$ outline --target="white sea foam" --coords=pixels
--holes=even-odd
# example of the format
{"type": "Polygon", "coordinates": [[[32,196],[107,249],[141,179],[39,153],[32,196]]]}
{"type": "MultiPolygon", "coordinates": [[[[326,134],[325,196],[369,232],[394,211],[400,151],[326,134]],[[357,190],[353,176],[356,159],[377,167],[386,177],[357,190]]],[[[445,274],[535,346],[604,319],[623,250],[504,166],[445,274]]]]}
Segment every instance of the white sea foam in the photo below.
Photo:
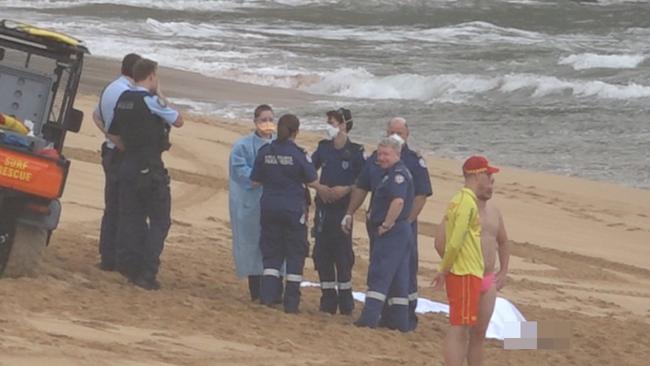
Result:
{"type": "Polygon", "coordinates": [[[430,102],[461,102],[469,98],[488,93],[497,92],[504,94],[518,93],[536,98],[558,94],[569,93],[576,97],[594,97],[608,99],[629,99],[650,97],[650,87],[633,83],[622,85],[612,84],[601,81],[566,80],[551,76],[528,74],[511,74],[491,77],[474,74],[447,74],[428,76],[402,74],[379,77],[373,75],[364,69],[341,69],[336,72],[325,74],[320,81],[306,88],[310,92],[359,98],[380,99],[412,99],[430,102]]]}
{"type": "MultiPolygon", "coordinates": [[[[10,8],[67,8],[90,4],[103,4],[124,5],[160,9],[192,11],[226,11],[239,8],[301,7],[308,6],[335,6],[339,8],[381,11],[392,11],[406,7],[440,7],[448,3],[457,2],[457,0],[366,0],[362,1],[354,0],[209,0],[160,0],[148,2],[140,0],[85,0],[81,1],[71,0],[8,0],[3,2],[3,6],[10,8]]],[[[522,3],[537,3],[531,0],[516,0],[522,3]]],[[[507,3],[515,0],[502,0],[507,3]]]]}
{"type": "Polygon", "coordinates": [[[82,1],[70,0],[9,0],[3,2],[3,6],[7,8],[33,8],[37,9],[52,8],[69,8],[87,5],[110,4],[143,7],[154,9],[182,10],[187,11],[196,10],[211,11],[221,11],[250,6],[259,6],[253,2],[248,3],[243,1],[225,0],[220,1],[190,0],[161,0],[146,2],[139,0],[86,0],[82,1]]]}
{"type": "Polygon", "coordinates": [[[226,104],[213,103],[207,102],[201,102],[184,98],[171,98],[171,102],[178,106],[187,108],[194,113],[205,115],[213,115],[221,118],[234,119],[243,119],[249,115],[255,106],[254,105],[238,104],[230,102],[226,104]]]}
{"type": "Polygon", "coordinates": [[[563,65],[569,65],[576,70],[581,70],[599,68],[622,69],[636,68],[646,59],[646,55],[632,54],[605,55],[590,53],[582,53],[584,54],[571,55],[560,59],[558,64],[563,65]]]}

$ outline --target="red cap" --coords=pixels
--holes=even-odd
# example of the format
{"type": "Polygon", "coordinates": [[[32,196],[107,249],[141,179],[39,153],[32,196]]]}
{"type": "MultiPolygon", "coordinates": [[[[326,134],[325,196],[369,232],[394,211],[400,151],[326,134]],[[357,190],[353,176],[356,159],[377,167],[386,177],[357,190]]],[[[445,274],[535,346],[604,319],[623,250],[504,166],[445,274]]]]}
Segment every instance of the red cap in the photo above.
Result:
{"type": "Polygon", "coordinates": [[[473,156],[468,158],[463,165],[463,172],[467,174],[475,174],[485,172],[489,174],[499,173],[500,169],[489,165],[487,158],[480,156],[473,156]]]}

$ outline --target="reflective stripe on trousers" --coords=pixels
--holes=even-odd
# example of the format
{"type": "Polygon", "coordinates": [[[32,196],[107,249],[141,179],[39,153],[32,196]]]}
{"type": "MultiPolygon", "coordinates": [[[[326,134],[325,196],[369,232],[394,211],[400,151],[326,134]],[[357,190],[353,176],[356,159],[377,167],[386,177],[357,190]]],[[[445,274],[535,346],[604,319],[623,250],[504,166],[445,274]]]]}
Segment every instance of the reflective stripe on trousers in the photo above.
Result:
{"type": "Polygon", "coordinates": [[[263,275],[266,276],[271,276],[279,278],[280,276],[280,271],[276,269],[270,268],[268,268],[263,270],[263,275]]]}
{"type": "Polygon", "coordinates": [[[401,305],[408,306],[409,304],[409,299],[404,297],[394,297],[388,299],[387,303],[389,306],[396,305],[401,305]]]}

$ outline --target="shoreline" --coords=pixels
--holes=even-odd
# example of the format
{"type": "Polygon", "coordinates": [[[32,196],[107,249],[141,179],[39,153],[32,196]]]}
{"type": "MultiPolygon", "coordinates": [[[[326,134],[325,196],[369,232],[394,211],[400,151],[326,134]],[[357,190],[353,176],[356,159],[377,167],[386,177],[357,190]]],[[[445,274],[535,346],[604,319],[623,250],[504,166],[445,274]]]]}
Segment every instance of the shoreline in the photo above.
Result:
{"type": "MultiPolygon", "coordinates": [[[[177,99],[186,99],[201,103],[231,103],[235,104],[239,103],[255,105],[263,103],[272,105],[274,109],[290,112],[292,107],[319,100],[319,95],[293,89],[259,85],[208,76],[195,72],[166,67],[161,65],[161,79],[165,92],[169,97],[177,99]]],[[[104,86],[119,74],[120,60],[94,56],[88,56],[85,62],[79,93],[85,96],[95,96],[99,94],[104,86]]],[[[509,170],[568,178],[577,179],[576,183],[586,181],[604,185],[599,189],[605,189],[609,186],[615,186],[650,192],[650,188],[640,187],[625,183],[605,180],[595,180],[575,174],[565,175],[550,171],[534,170],[523,167],[510,167],[509,170]]],[[[458,159],[437,155],[433,150],[419,150],[424,156],[438,160],[459,161],[458,159]]],[[[216,113],[192,111],[190,107],[185,107],[193,115],[210,118],[223,118],[216,113]]],[[[360,140],[367,148],[372,148],[372,143],[358,135],[358,131],[352,131],[352,138],[360,140]]],[[[237,123],[248,123],[243,119],[233,118],[225,118],[237,123]]],[[[336,99],[335,95],[326,98],[336,99]]],[[[317,134],[314,130],[308,133],[317,134]]],[[[323,108],[323,116],[327,109],[323,108]]]]}

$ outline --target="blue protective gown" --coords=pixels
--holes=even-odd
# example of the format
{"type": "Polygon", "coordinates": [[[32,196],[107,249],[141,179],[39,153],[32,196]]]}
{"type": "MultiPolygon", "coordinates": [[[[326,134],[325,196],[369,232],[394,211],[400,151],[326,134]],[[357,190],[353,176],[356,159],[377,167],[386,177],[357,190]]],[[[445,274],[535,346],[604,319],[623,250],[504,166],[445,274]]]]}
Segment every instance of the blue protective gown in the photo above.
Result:
{"type": "Polygon", "coordinates": [[[262,275],[263,271],[262,256],[259,243],[260,237],[260,200],[262,193],[262,187],[253,188],[249,177],[259,149],[270,141],[253,133],[237,140],[232,149],[229,161],[229,205],[233,244],[233,253],[237,274],[240,278],[255,275],[262,275]]]}

